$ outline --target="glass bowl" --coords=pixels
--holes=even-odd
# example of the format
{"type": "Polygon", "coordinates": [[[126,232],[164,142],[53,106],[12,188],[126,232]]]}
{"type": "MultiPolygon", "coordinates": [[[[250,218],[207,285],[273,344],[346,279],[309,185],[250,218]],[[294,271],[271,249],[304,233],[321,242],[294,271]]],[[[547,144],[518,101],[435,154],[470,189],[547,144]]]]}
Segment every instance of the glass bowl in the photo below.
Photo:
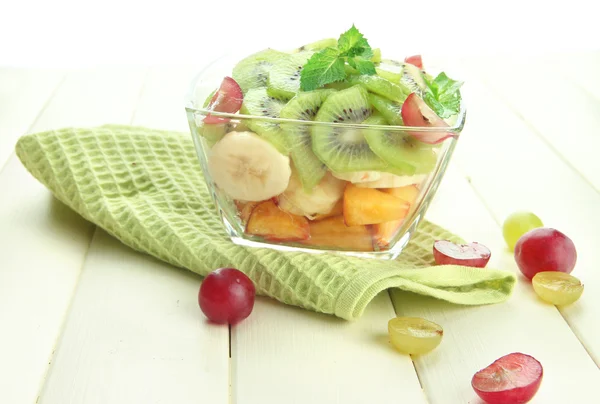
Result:
{"type": "MultiPolygon", "coordinates": [[[[246,55],[229,55],[213,61],[194,78],[186,96],[186,112],[191,134],[206,182],[212,195],[214,213],[219,215],[232,242],[245,246],[317,253],[331,252],[378,259],[395,259],[411,239],[437,191],[464,125],[466,112],[463,104],[457,115],[446,121],[448,126],[443,128],[391,125],[372,107],[360,110],[366,120],[356,119],[357,112],[349,107],[341,110],[354,119],[335,119],[331,122],[210,111],[205,107],[226,76],[231,77],[232,67],[246,55]],[[437,139],[436,143],[422,141],[426,139],[437,139]]],[[[357,84],[353,94],[370,94],[362,85],[357,84]]],[[[343,102],[353,97],[338,97],[343,102]]],[[[331,90],[337,94],[348,89],[331,90]]]]}

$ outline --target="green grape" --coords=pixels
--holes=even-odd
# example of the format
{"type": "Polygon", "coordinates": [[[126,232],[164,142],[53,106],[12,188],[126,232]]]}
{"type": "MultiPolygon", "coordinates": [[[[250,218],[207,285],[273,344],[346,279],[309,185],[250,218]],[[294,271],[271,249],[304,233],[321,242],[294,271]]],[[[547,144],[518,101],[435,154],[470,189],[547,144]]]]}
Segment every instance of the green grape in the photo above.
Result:
{"type": "Polygon", "coordinates": [[[544,271],[536,274],[532,279],[532,286],[537,295],[543,300],[551,304],[562,306],[568,305],[578,300],[583,293],[584,287],[580,280],[573,276],[564,272],[552,271],[544,271]]]}
{"type": "Polygon", "coordinates": [[[388,329],[390,340],[393,346],[402,353],[419,355],[431,351],[439,345],[443,336],[443,330],[441,326],[425,319],[412,317],[398,317],[391,319],[388,323],[388,329]]]}
{"type": "Polygon", "coordinates": [[[535,228],[543,227],[543,224],[540,218],[531,212],[518,211],[513,213],[507,217],[503,225],[503,236],[510,250],[513,251],[516,244],[522,235],[535,228]]]}

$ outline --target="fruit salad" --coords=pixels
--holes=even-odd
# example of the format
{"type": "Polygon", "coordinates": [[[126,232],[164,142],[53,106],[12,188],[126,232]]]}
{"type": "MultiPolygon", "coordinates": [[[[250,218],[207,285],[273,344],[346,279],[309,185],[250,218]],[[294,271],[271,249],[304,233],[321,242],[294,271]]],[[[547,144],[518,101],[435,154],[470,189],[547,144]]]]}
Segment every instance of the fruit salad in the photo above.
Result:
{"type": "Polygon", "coordinates": [[[289,50],[264,49],[238,59],[215,80],[210,81],[209,90],[202,96],[195,95],[187,110],[189,123],[205,176],[227,228],[235,240],[312,249],[361,252],[398,252],[423,214],[442,176],[464,122],[464,112],[460,92],[461,82],[449,78],[444,72],[434,75],[427,72],[420,55],[403,57],[401,61],[384,57],[384,52],[372,47],[355,26],[336,38],[325,39],[289,50]]]}

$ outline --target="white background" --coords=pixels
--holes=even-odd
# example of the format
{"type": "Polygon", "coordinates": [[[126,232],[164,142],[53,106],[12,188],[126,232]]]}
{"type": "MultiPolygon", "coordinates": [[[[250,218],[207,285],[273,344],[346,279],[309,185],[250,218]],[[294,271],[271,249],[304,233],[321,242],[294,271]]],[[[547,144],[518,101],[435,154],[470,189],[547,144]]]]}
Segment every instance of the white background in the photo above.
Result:
{"type": "Polygon", "coordinates": [[[555,51],[588,50],[600,47],[596,0],[546,1],[517,0],[487,1],[460,0],[450,1],[433,0],[427,1],[346,1],[328,2],[324,0],[243,0],[174,0],[170,1],[130,0],[77,1],[73,0],[0,0],[0,66],[50,66],[69,67],[103,65],[155,65],[200,64],[232,49],[257,50],[268,46],[288,48],[325,37],[336,37],[353,23],[364,33],[373,47],[382,47],[388,56],[401,56],[413,53],[429,53],[448,55],[496,54],[500,52],[517,52],[521,54],[555,51]]]}

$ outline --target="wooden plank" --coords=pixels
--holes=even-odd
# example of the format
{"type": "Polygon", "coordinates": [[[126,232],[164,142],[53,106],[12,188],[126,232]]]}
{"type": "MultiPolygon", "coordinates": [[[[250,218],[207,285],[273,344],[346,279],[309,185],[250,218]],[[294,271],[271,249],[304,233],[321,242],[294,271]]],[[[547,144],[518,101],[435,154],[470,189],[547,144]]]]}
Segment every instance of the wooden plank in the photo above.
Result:
{"type": "Polygon", "coordinates": [[[9,68],[1,68],[0,73],[0,168],[4,165],[13,151],[15,143],[18,137],[26,133],[40,112],[56,90],[66,73],[62,70],[23,69],[9,68]]]}
{"type": "MultiPolygon", "coordinates": [[[[40,400],[44,404],[83,404],[100,402],[115,403],[170,402],[182,404],[204,402],[219,404],[229,402],[229,328],[208,325],[198,306],[197,297],[201,278],[189,272],[175,269],[162,262],[129,249],[102,231],[97,232],[90,249],[52,368],[40,400]]],[[[178,69],[154,69],[148,74],[132,124],[168,129],[183,130],[178,114],[184,110],[179,93],[187,72],[178,69]]]]}
{"type": "Polygon", "coordinates": [[[219,404],[228,402],[228,328],[208,325],[198,308],[197,293],[201,279],[192,273],[170,267],[162,262],[135,252],[117,241],[103,231],[97,230],[93,240],[57,351],[55,359],[40,399],[40,404],[137,403],[171,403],[192,404],[202,402],[219,404]]]}
{"type": "MultiPolygon", "coordinates": [[[[576,76],[580,66],[573,64],[568,73],[555,68],[547,68],[545,63],[541,62],[524,63],[514,60],[503,61],[501,64],[493,60],[485,62],[469,64],[468,68],[473,75],[482,77],[485,83],[509,105],[549,146],[598,190],[600,191],[600,163],[596,151],[600,146],[600,100],[564,76],[570,75],[576,76]]],[[[496,126],[504,117],[496,112],[489,117],[494,119],[488,122],[488,126],[496,126]]]]}
{"type": "Polygon", "coordinates": [[[377,402],[398,402],[400,396],[403,403],[426,403],[410,358],[396,353],[388,342],[387,321],[394,316],[388,293],[383,292],[368,306],[363,316],[355,322],[347,322],[331,316],[317,314],[266,299],[258,299],[253,312],[245,321],[232,328],[233,400],[236,404],[257,403],[269,404],[282,403],[295,404],[315,402],[337,404],[377,402]]]}
{"type": "MultiPolygon", "coordinates": [[[[539,301],[528,284],[520,279],[513,295],[507,302],[495,305],[472,307],[452,305],[435,299],[399,291],[392,291],[392,297],[398,315],[424,317],[441,325],[444,330],[443,341],[435,350],[426,355],[415,357],[415,364],[430,404],[480,403],[470,384],[473,374],[499,357],[517,351],[530,354],[539,359],[546,370],[542,386],[532,403],[563,402],[585,402],[593,394],[600,379],[600,372],[554,306],[546,305],[539,301]]],[[[488,246],[493,253],[488,267],[516,270],[512,256],[506,252],[501,231],[464,178],[456,170],[456,165],[452,164],[427,215],[429,219],[455,232],[469,241],[478,241],[488,246]]],[[[468,137],[483,136],[476,131],[470,131],[468,137]]]]}
{"type": "MultiPolygon", "coordinates": [[[[53,353],[55,344],[79,276],[94,227],[54,199],[49,192],[27,173],[14,154],[0,174],[0,187],[2,194],[0,203],[0,254],[2,258],[0,270],[0,322],[5,330],[0,349],[0,403],[34,403],[53,353]]],[[[68,76],[50,103],[30,130],[34,132],[56,127],[105,123],[127,123],[131,118],[137,95],[140,91],[142,74],[131,71],[119,75],[116,70],[103,75],[96,71],[78,71],[68,76]]]]}
{"type": "Polygon", "coordinates": [[[486,96],[489,91],[473,82],[472,89],[473,97],[481,100],[472,107],[469,141],[463,144],[459,152],[459,161],[471,178],[473,184],[499,223],[511,212],[518,209],[530,210],[539,215],[547,226],[556,228],[569,236],[575,244],[578,254],[578,260],[573,274],[585,283],[585,295],[575,304],[560,309],[562,313],[593,358],[600,366],[600,328],[596,320],[600,315],[600,273],[595,269],[600,261],[600,252],[597,247],[600,242],[598,231],[600,227],[600,218],[597,213],[600,202],[600,195],[550,149],[502,104],[486,96]],[[485,119],[492,112],[504,117],[500,123],[483,131],[485,119]],[[494,153],[475,152],[493,148],[494,153]],[[506,164],[505,156],[510,154],[511,164],[506,164]]]}

